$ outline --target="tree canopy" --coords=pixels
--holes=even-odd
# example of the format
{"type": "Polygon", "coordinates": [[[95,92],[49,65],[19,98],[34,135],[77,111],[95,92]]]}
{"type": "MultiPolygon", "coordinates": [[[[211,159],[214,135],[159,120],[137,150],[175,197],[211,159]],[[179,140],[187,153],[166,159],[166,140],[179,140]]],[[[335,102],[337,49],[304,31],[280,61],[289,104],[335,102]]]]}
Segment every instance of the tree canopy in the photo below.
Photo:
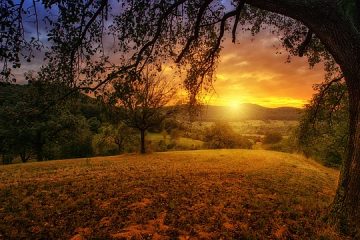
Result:
{"type": "Polygon", "coordinates": [[[173,83],[162,78],[150,70],[148,70],[142,74],[130,73],[113,83],[114,92],[111,95],[109,100],[119,107],[122,117],[122,121],[128,126],[140,131],[141,140],[140,145],[141,146],[140,153],[146,153],[145,144],[145,135],[146,131],[153,127],[161,125],[164,120],[174,114],[175,110],[174,107],[165,107],[175,97],[176,91],[173,83]]]}
{"type": "MultiPolygon", "coordinates": [[[[316,34],[301,22],[280,14],[262,10],[255,4],[246,4],[246,1],[188,1],[184,0],[172,1],[157,0],[149,1],[135,1],[125,0],[113,2],[105,0],[83,1],[44,1],[27,6],[25,2],[4,1],[2,8],[2,25],[5,30],[2,35],[0,59],[3,63],[2,81],[11,81],[11,65],[16,68],[20,67],[24,60],[29,61],[37,55],[34,50],[39,49],[45,52],[46,62],[43,68],[52,70],[46,72],[48,81],[64,82],[71,86],[87,90],[100,90],[108,83],[120,78],[129,71],[141,71],[148,65],[155,65],[160,69],[165,64],[177,63],[184,79],[184,85],[190,94],[190,102],[196,102],[196,96],[201,90],[210,88],[224,37],[231,37],[234,44],[240,32],[249,31],[255,35],[262,29],[267,29],[278,36],[284,47],[292,55],[307,56],[311,65],[324,60],[330,76],[338,71],[332,57],[321,42],[316,34]],[[32,27],[35,31],[28,35],[25,30],[32,27]],[[36,22],[32,26],[29,21],[36,22]]],[[[347,14],[354,14],[351,10],[353,5],[343,3],[347,14]]]]}

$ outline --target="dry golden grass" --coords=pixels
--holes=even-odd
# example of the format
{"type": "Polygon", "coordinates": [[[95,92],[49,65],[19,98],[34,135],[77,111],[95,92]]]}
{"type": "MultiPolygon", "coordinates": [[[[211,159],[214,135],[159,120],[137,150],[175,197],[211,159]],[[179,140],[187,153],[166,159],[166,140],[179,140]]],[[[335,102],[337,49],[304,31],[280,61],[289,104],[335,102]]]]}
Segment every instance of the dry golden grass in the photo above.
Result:
{"type": "Polygon", "coordinates": [[[296,155],[266,151],[242,150],[203,150],[199,151],[155,153],[143,156],[133,155],[57,161],[0,166],[0,239],[71,239],[75,240],[88,239],[343,239],[324,223],[322,219],[335,193],[338,172],[296,155]]]}

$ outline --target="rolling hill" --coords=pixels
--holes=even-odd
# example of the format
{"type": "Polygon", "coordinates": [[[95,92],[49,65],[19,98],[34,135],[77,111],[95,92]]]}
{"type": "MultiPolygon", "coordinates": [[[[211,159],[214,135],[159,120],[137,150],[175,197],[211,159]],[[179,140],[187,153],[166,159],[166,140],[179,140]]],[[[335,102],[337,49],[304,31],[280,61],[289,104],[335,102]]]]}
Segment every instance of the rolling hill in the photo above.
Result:
{"type": "Polygon", "coordinates": [[[0,239],[70,239],[74,240],[93,239],[333,239],[346,239],[339,235],[321,219],[330,204],[335,193],[338,176],[338,171],[322,166],[315,162],[298,155],[258,150],[202,150],[198,151],[156,153],[147,155],[126,155],[70,160],[64,160],[0,166],[0,239]]]}
{"type": "Polygon", "coordinates": [[[212,105],[203,106],[201,113],[198,117],[198,120],[205,121],[209,121],[224,120],[228,121],[249,120],[298,120],[303,110],[299,108],[287,107],[269,108],[254,104],[246,103],[242,104],[235,108],[223,106],[210,106],[212,105]]]}

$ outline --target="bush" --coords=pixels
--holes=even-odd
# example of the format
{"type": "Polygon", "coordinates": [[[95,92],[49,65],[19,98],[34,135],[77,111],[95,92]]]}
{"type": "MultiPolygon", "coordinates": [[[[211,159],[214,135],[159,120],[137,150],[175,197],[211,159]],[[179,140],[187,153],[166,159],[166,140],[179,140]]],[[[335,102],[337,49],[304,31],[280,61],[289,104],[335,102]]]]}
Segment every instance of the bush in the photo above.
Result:
{"type": "Polygon", "coordinates": [[[178,129],[172,129],[170,132],[170,137],[172,142],[176,142],[182,135],[182,131],[178,129]]]}
{"type": "Polygon", "coordinates": [[[208,129],[207,130],[204,137],[206,147],[211,149],[232,148],[241,148],[250,149],[252,145],[252,143],[247,139],[233,131],[231,127],[228,123],[220,122],[215,122],[215,124],[208,129]]]}
{"type": "Polygon", "coordinates": [[[162,152],[167,151],[167,145],[165,140],[160,140],[158,143],[158,145],[156,151],[158,151],[162,152]]]}
{"type": "Polygon", "coordinates": [[[110,124],[106,124],[99,128],[99,133],[94,135],[92,142],[93,151],[97,155],[113,155],[126,152],[135,152],[139,150],[139,138],[138,133],[135,129],[130,128],[123,124],[112,125],[110,124]]]}
{"type": "Polygon", "coordinates": [[[5,164],[11,164],[13,162],[14,158],[15,157],[11,154],[5,154],[3,155],[2,156],[2,163],[5,164]]]}
{"type": "Polygon", "coordinates": [[[266,134],[263,140],[263,143],[266,144],[273,144],[281,142],[282,138],[283,139],[281,134],[277,132],[270,132],[266,134]]]}
{"type": "Polygon", "coordinates": [[[110,155],[114,155],[118,153],[118,146],[113,142],[111,138],[106,138],[102,135],[101,134],[97,134],[93,137],[92,142],[92,147],[95,154],[96,155],[100,155],[105,156],[110,155]]]}
{"type": "Polygon", "coordinates": [[[290,140],[292,139],[283,139],[283,140],[277,143],[273,144],[271,144],[263,146],[264,149],[269,150],[282,152],[293,153],[297,151],[296,147],[292,141],[290,140]]]}
{"type": "Polygon", "coordinates": [[[325,166],[332,167],[336,167],[341,165],[342,161],[342,157],[341,153],[336,151],[337,150],[333,151],[330,150],[330,151],[326,153],[326,158],[325,156],[326,161],[324,162],[325,166]]]}

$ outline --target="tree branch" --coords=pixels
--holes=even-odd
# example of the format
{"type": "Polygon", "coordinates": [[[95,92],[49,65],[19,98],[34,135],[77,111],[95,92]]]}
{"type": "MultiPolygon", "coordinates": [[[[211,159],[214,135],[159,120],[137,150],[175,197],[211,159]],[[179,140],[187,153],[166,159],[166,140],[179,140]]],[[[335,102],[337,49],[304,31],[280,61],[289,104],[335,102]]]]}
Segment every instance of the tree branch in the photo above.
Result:
{"type": "Polygon", "coordinates": [[[336,101],[333,105],[329,113],[330,126],[331,124],[332,126],[332,122],[333,114],[338,106],[340,105],[341,101],[347,92],[348,91],[345,90],[341,91],[340,96],[339,95],[336,101]]]}
{"type": "Polygon", "coordinates": [[[233,26],[232,33],[232,42],[235,43],[236,39],[236,32],[238,24],[238,23],[240,19],[241,10],[243,9],[245,2],[245,0],[241,0],[238,5],[236,11],[236,15],[233,26]]]}
{"type": "Polygon", "coordinates": [[[175,9],[180,5],[186,2],[186,0],[180,0],[169,7],[160,17],[157,23],[157,29],[155,34],[153,38],[143,46],[137,54],[135,65],[137,67],[142,59],[142,56],[145,51],[150,47],[152,47],[153,50],[154,45],[159,37],[160,37],[162,30],[163,22],[173,11],[175,9]]]}
{"type": "Polygon", "coordinates": [[[175,62],[178,63],[179,63],[184,56],[189,50],[193,42],[198,39],[199,36],[200,26],[202,19],[203,16],[206,10],[206,9],[212,1],[213,0],[206,0],[201,6],[198,12],[195,24],[193,28],[193,35],[189,38],[184,47],[178,56],[175,62]]]}
{"type": "Polygon", "coordinates": [[[298,49],[298,53],[300,57],[303,57],[304,53],[306,52],[308,47],[311,42],[313,36],[313,32],[310,30],[309,29],[304,40],[299,46],[298,49]]]}
{"type": "MultiPolygon", "coordinates": [[[[72,50],[70,54],[70,60],[72,64],[74,60],[76,52],[81,45],[89,29],[96,19],[105,8],[107,6],[108,2],[108,0],[102,0],[100,6],[90,19],[85,26],[83,31],[81,32],[79,37],[72,48],[72,50]]],[[[90,2],[91,4],[91,1],[90,2]]]]}
{"type": "MultiPolygon", "coordinates": [[[[214,48],[213,46],[212,50],[208,56],[208,60],[210,60],[214,58],[216,52],[220,47],[221,41],[224,36],[226,24],[226,21],[231,17],[240,15],[240,13],[244,4],[245,3],[239,3],[239,6],[234,10],[227,13],[223,16],[221,20],[219,34],[216,42],[214,48]]],[[[237,27],[233,28],[233,34],[234,34],[234,30],[236,35],[236,28],[237,27]]],[[[234,35],[233,36],[233,42],[234,40],[234,35]]],[[[242,2],[244,2],[243,0],[242,2]]],[[[236,19],[235,20],[236,22],[236,19]]],[[[236,24],[237,26],[237,23],[236,24]]]]}
{"type": "MultiPolygon", "coordinates": [[[[317,98],[316,99],[316,104],[314,113],[312,119],[315,120],[318,114],[320,107],[320,105],[323,100],[325,96],[325,95],[329,89],[333,84],[341,81],[344,77],[345,76],[341,75],[338,77],[333,79],[324,85],[323,84],[323,88],[321,89],[319,94],[317,98]]],[[[313,121],[313,125],[315,122],[316,121],[313,121]]]]}

